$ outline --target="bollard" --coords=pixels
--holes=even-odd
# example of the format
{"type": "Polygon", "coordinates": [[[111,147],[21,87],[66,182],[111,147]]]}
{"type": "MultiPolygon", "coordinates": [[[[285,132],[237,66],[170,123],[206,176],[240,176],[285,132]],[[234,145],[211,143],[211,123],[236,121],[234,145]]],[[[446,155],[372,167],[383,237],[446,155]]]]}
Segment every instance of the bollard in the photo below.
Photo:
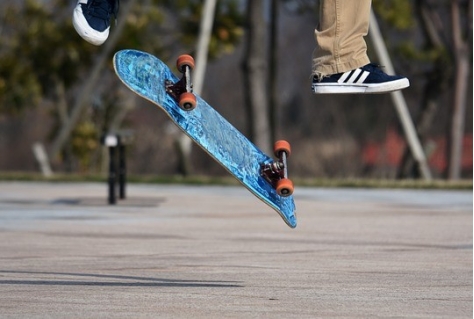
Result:
{"type": "Polygon", "coordinates": [[[113,133],[103,134],[101,138],[101,143],[109,148],[109,161],[108,184],[108,204],[116,204],[116,184],[119,183],[119,199],[126,199],[126,145],[131,144],[133,137],[133,131],[122,131],[117,133],[113,133]],[[117,158],[118,155],[118,169],[116,164],[117,158]]]}
{"type": "Polygon", "coordinates": [[[116,202],[115,186],[116,180],[115,156],[115,151],[116,147],[114,146],[109,146],[109,167],[108,188],[108,203],[111,204],[115,204],[116,202]]]}
{"type": "Polygon", "coordinates": [[[126,163],[125,150],[125,146],[123,143],[119,143],[118,150],[119,148],[119,177],[118,175],[119,183],[119,198],[121,199],[125,199],[126,197],[125,193],[126,175],[126,163]]]}

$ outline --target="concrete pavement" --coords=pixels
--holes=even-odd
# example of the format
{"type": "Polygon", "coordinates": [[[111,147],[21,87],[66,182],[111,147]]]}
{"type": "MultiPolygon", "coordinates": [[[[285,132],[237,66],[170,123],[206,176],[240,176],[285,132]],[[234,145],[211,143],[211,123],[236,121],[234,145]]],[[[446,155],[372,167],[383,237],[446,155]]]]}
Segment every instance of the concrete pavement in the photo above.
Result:
{"type": "Polygon", "coordinates": [[[1,182],[0,187],[0,318],[473,318],[472,191],[450,191],[337,189],[297,188],[295,194],[299,224],[295,230],[287,227],[277,214],[241,187],[150,185],[131,184],[128,188],[128,198],[114,206],[108,206],[106,185],[97,183],[31,183],[1,182]]]}

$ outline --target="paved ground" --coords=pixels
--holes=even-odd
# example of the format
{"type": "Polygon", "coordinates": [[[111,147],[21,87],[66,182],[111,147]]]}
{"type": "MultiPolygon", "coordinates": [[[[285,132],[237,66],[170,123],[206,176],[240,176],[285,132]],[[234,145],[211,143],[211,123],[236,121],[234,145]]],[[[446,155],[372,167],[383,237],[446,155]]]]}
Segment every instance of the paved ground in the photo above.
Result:
{"type": "Polygon", "coordinates": [[[38,183],[0,183],[0,318],[332,318],[473,318],[473,258],[472,249],[473,211],[472,192],[395,190],[358,190],[298,188],[296,194],[299,224],[296,229],[289,229],[277,214],[239,187],[198,187],[129,185],[128,199],[113,207],[106,204],[106,184],[38,183]]]}

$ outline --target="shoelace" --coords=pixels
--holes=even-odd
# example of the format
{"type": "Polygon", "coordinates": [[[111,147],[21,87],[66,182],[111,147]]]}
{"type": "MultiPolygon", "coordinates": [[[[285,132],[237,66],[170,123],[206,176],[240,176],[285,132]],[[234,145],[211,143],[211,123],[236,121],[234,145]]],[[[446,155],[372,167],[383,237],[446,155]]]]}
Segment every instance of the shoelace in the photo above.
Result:
{"type": "Polygon", "coordinates": [[[119,0],[92,0],[87,3],[86,7],[89,14],[95,17],[109,21],[111,12],[114,16],[116,21],[117,18],[117,14],[119,10],[119,0]]]}

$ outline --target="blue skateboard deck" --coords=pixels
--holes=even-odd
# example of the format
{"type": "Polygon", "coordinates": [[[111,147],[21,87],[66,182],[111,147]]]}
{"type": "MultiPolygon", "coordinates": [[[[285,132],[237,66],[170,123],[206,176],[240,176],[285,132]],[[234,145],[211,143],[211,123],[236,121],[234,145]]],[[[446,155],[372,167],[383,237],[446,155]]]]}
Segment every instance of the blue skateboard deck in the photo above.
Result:
{"type": "Polygon", "coordinates": [[[188,111],[181,109],[174,98],[166,92],[165,81],[169,80],[175,83],[179,80],[162,61],[150,54],[134,50],[123,50],[116,53],[114,57],[114,65],[115,71],[121,81],[134,92],[140,96],[150,101],[163,110],[178,127],[258,198],[279,213],[282,218],[289,227],[294,228],[297,224],[294,201],[292,196],[284,197],[280,196],[273,187],[260,173],[261,164],[271,164],[274,160],[259,149],[200,97],[196,96],[197,103],[195,109],[188,111]]]}

